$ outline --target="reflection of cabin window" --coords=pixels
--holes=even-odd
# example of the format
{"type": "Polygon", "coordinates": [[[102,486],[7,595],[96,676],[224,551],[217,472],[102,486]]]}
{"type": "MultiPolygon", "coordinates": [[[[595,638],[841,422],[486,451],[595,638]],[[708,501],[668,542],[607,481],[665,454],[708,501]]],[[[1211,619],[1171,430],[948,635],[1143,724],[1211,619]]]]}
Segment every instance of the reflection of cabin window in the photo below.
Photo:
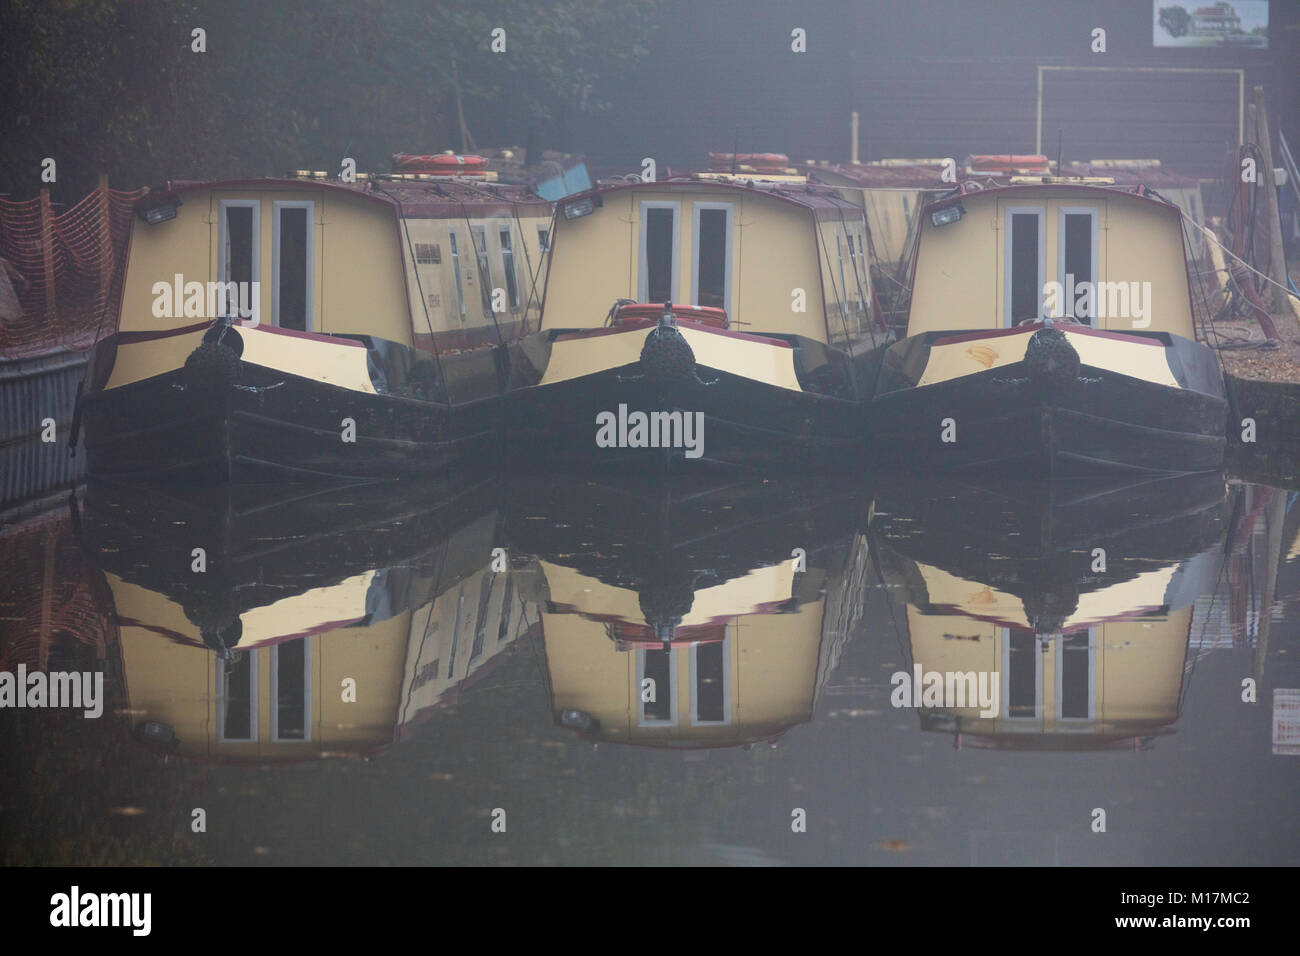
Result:
{"type": "MultiPolygon", "coordinates": [[[[250,283],[259,279],[259,230],[260,202],[256,200],[222,200],[220,204],[219,227],[219,251],[218,274],[221,281],[246,282],[250,283]]],[[[234,315],[238,308],[228,306],[227,313],[234,315]]]]}
{"type": "Polygon", "coordinates": [[[729,714],[729,657],[728,653],[729,639],[718,641],[696,644],[691,649],[692,724],[728,723],[729,714]]]}
{"type": "Polygon", "coordinates": [[[218,742],[235,742],[256,740],[257,731],[257,706],[256,691],[257,683],[256,652],[240,652],[235,660],[224,662],[218,661],[216,690],[218,742]]]}
{"type": "Polygon", "coordinates": [[[1009,207],[1006,217],[1005,262],[1005,318],[1009,327],[1027,319],[1035,319],[1040,316],[1044,281],[1043,270],[1044,238],[1042,226],[1044,213],[1041,208],[1009,207]]]}
{"type": "Polygon", "coordinates": [[[548,252],[550,247],[549,236],[549,230],[545,227],[539,227],[538,232],[539,248],[542,253],[548,252]]]}
{"type": "Polygon", "coordinates": [[[511,309],[516,311],[519,307],[519,298],[514,256],[511,240],[511,234],[509,228],[500,229],[499,235],[508,294],[511,309]]]}
{"type": "Polygon", "coordinates": [[[312,326],[312,295],[313,247],[311,227],[314,221],[313,203],[276,201],[274,205],[273,246],[273,324],[278,327],[310,332],[312,326]]]}
{"type": "Polygon", "coordinates": [[[452,629],[451,644],[449,655],[449,661],[446,676],[450,679],[454,679],[455,675],[456,656],[463,610],[464,606],[464,586],[462,582],[457,597],[457,607],[455,621],[452,629]]]}
{"type": "Polygon", "coordinates": [[[679,203],[642,201],[641,206],[640,266],[638,285],[638,300],[642,302],[669,302],[673,300],[678,271],[677,253],[679,237],[679,203]]]}
{"type": "Polygon", "coordinates": [[[272,712],[272,739],[276,741],[307,741],[310,737],[310,646],[307,638],[297,638],[274,645],[271,649],[271,691],[274,704],[272,712]]]}
{"type": "Polygon", "coordinates": [[[481,297],[483,305],[485,318],[491,318],[493,313],[492,304],[492,282],[489,258],[488,259],[486,232],[484,227],[476,226],[471,229],[472,239],[476,253],[481,297]]]}
{"type": "Polygon", "coordinates": [[[513,579],[507,576],[497,636],[498,645],[505,643],[509,638],[510,622],[512,610],[512,603],[514,598],[513,587],[513,579]]]}
{"type": "Polygon", "coordinates": [[[729,296],[731,253],[732,204],[696,202],[694,207],[695,221],[695,256],[693,282],[693,300],[696,305],[730,310],[729,296]]]}
{"type": "Polygon", "coordinates": [[[439,243],[416,243],[415,248],[417,264],[441,264],[441,252],[439,243]]]}
{"type": "Polygon", "coordinates": [[[1058,278],[1065,291],[1065,300],[1062,304],[1063,315],[1072,316],[1090,325],[1091,317],[1096,314],[1096,302],[1092,302],[1092,307],[1080,311],[1087,313],[1076,315],[1075,304],[1077,297],[1069,291],[1084,284],[1095,282],[1097,278],[1097,212],[1094,208],[1066,208],[1059,210],[1058,241],[1058,278]],[[1067,282],[1067,277],[1072,277],[1073,287],[1067,282]]]}
{"type": "Polygon", "coordinates": [[[674,679],[676,650],[669,648],[642,648],[637,650],[637,679],[634,691],[639,708],[639,724],[644,725],[676,724],[676,691],[674,679]],[[650,685],[645,684],[646,680],[653,681],[650,685]],[[647,695],[654,699],[646,700],[647,695]],[[650,691],[643,691],[648,686],[650,691]]]}
{"type": "Polygon", "coordinates": [[[454,231],[449,234],[450,242],[450,249],[459,306],[459,313],[462,321],[466,320],[466,307],[462,284],[462,280],[456,235],[454,231]]]}
{"type": "Polygon", "coordinates": [[[1002,632],[1003,640],[1003,716],[1013,719],[1035,718],[1040,714],[1041,694],[1041,664],[1040,639],[1031,631],[1020,628],[1003,628],[1002,632]]]}
{"type": "MultiPolygon", "coordinates": [[[[845,280],[843,242],[843,237],[838,233],[836,234],[837,246],[837,258],[839,274],[839,294],[837,297],[841,303],[841,308],[847,300],[847,286],[845,280]]],[[[850,243],[850,252],[853,249],[850,243]]]]}
{"type": "Polygon", "coordinates": [[[1057,667],[1058,676],[1057,699],[1060,719],[1088,720],[1095,716],[1095,628],[1084,631],[1064,636],[1059,640],[1060,655],[1057,667]]]}
{"type": "Polygon", "coordinates": [[[489,604],[492,590],[496,575],[488,573],[483,575],[475,620],[475,629],[470,658],[472,665],[482,657],[487,632],[489,604]]]}

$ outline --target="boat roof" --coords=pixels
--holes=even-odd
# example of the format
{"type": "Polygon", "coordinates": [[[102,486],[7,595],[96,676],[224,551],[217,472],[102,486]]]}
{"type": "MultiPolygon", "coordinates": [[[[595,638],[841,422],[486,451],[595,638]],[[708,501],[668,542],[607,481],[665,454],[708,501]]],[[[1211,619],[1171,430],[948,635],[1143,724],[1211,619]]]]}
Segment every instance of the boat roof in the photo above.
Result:
{"type": "Polygon", "coordinates": [[[1121,185],[1074,181],[1067,177],[1034,177],[1032,182],[1017,181],[1031,177],[1018,177],[1005,184],[999,183],[983,187],[977,182],[960,182],[954,189],[925,205],[926,211],[943,208],[969,199],[992,195],[1001,196],[1009,194],[1019,195],[1066,190],[1107,197],[1120,196],[1150,203],[1165,209],[1175,215],[1181,215],[1178,206],[1144,185],[1121,185]]]}
{"type": "Polygon", "coordinates": [[[770,181],[738,175],[733,177],[715,173],[679,177],[653,182],[638,181],[600,184],[592,189],[566,198],[564,203],[571,203],[586,197],[628,191],[723,191],[763,196],[821,213],[842,211],[861,214],[861,207],[842,198],[833,186],[803,182],[770,181]]]}
{"type": "Polygon", "coordinates": [[[370,177],[351,183],[329,178],[283,177],[207,181],[195,180],[170,180],[160,189],[150,191],[136,203],[137,207],[154,205],[169,198],[204,189],[261,189],[270,190],[301,189],[332,190],[387,205],[404,218],[446,218],[464,216],[466,205],[473,205],[477,216],[511,215],[517,206],[534,207],[538,214],[549,214],[551,203],[539,197],[525,186],[473,180],[459,177],[440,177],[433,179],[370,177]]]}

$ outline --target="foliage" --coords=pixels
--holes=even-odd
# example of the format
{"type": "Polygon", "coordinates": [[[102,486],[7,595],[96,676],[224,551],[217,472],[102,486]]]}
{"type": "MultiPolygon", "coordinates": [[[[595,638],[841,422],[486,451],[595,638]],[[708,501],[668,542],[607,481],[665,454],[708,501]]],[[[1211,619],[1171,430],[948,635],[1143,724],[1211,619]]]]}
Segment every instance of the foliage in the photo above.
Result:
{"type": "Polygon", "coordinates": [[[40,188],[40,163],[48,155],[59,163],[55,199],[72,202],[91,187],[101,170],[122,188],[174,179],[280,175],[290,168],[336,169],[345,155],[354,157],[360,169],[385,169],[393,151],[432,151],[459,145],[456,94],[458,85],[467,124],[478,143],[502,145],[523,140],[527,130],[541,131],[553,147],[568,118],[606,108],[601,84],[645,53],[655,5],[644,0],[500,0],[419,2],[400,0],[0,0],[0,192],[27,199],[40,188]],[[191,51],[193,29],[206,31],[206,52],[191,51]],[[495,28],[505,30],[505,53],[490,50],[495,28]]]}

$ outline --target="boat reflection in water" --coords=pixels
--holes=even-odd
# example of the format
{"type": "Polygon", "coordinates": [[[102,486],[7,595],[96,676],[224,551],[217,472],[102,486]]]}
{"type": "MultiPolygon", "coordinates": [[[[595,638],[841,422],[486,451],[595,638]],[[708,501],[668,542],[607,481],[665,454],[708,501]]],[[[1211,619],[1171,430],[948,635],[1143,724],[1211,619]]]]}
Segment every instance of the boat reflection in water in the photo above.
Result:
{"type": "Polygon", "coordinates": [[[811,719],[820,692],[858,621],[865,598],[866,548],[852,521],[867,510],[853,484],[818,484],[814,492],[789,483],[756,480],[724,485],[542,483],[512,499],[505,526],[513,548],[533,555],[519,587],[539,606],[552,710],[556,722],[590,739],[660,747],[711,748],[769,742],[789,728],[811,719]]]}
{"type": "Polygon", "coordinates": [[[437,705],[450,702],[464,682],[479,675],[500,651],[519,641],[537,616],[520,601],[508,575],[492,568],[499,521],[494,483],[468,478],[453,485],[412,487],[391,483],[296,493],[282,486],[226,486],[178,499],[141,489],[92,482],[85,495],[80,537],[106,579],[119,628],[122,675],[136,738],[170,753],[221,760],[273,762],[373,754],[401,737],[437,705]]]}
{"type": "Polygon", "coordinates": [[[871,528],[888,580],[905,596],[910,655],[907,672],[997,675],[997,715],[980,717],[980,707],[949,698],[918,710],[923,729],[954,734],[956,745],[1012,749],[1075,750],[1141,746],[1168,732],[1178,717],[1193,630],[1204,616],[1196,601],[1215,592],[1239,489],[1229,489],[1221,475],[1201,474],[1148,480],[978,484],[939,479],[881,491],[874,504],[871,528]]]}

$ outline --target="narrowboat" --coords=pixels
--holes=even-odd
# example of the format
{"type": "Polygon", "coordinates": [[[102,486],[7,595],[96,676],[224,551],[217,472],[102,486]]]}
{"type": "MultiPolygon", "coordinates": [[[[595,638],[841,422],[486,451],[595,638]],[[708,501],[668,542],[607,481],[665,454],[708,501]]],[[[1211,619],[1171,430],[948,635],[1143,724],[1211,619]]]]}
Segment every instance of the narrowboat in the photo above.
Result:
{"type": "Polygon", "coordinates": [[[513,491],[504,517],[520,594],[537,609],[554,722],[586,740],[662,748],[719,748],[770,743],[790,728],[810,720],[828,680],[864,611],[867,548],[848,516],[865,515],[865,504],[852,481],[818,482],[815,494],[791,481],[717,481],[717,475],[693,471],[666,482],[546,480],[513,491]]]}
{"type": "Polygon", "coordinates": [[[110,669],[120,672],[134,739],[159,752],[222,762],[273,763],[378,754],[451,701],[467,683],[479,679],[531,633],[538,614],[521,600],[508,568],[498,560],[498,486],[481,475],[435,483],[388,481],[347,486],[246,484],[179,486],[153,492],[136,483],[90,481],[77,514],[81,542],[101,582],[101,613],[116,622],[110,669]],[[193,545],[203,546],[205,567],[196,572],[193,545]]]}
{"type": "Polygon", "coordinates": [[[742,468],[778,464],[801,468],[844,461],[862,449],[864,411],[883,335],[873,303],[867,256],[869,239],[862,209],[800,175],[756,171],[747,173],[705,172],[659,181],[610,182],[558,202],[540,331],[512,346],[507,418],[508,452],[520,459],[586,465],[702,462],[742,468]]]}
{"type": "Polygon", "coordinates": [[[972,470],[1011,476],[1084,475],[1112,471],[1140,473],[1215,471],[1222,466],[1228,405],[1218,355],[1196,337],[1197,286],[1186,254],[1180,209],[1145,188],[1019,180],[1007,185],[981,189],[971,181],[925,207],[913,267],[907,336],[886,350],[872,403],[873,450],[883,462],[918,470],[972,470]]]}
{"type": "Polygon", "coordinates": [[[1172,731],[1180,709],[1193,634],[1204,636],[1208,600],[1221,578],[1238,500],[1219,472],[1176,475],[1102,476],[1046,482],[940,477],[878,487],[869,531],[892,592],[906,601],[907,658],[892,680],[902,704],[916,708],[923,730],[953,735],[955,745],[1014,750],[1081,750],[1138,748],[1172,731]],[[979,703],[965,696],[973,686],[991,690],[979,703]],[[928,699],[917,686],[917,674],[933,688],[928,699]],[[943,692],[929,675],[943,676],[943,692]]]}
{"type": "Polygon", "coordinates": [[[395,167],[430,171],[331,179],[307,170],[289,178],[222,182],[173,182],[141,199],[129,244],[118,327],[93,348],[78,402],[91,475],[209,480],[316,478],[353,479],[434,472],[457,461],[496,455],[508,344],[537,329],[552,206],[521,187],[497,184],[473,157],[397,155],[395,167]]]}

